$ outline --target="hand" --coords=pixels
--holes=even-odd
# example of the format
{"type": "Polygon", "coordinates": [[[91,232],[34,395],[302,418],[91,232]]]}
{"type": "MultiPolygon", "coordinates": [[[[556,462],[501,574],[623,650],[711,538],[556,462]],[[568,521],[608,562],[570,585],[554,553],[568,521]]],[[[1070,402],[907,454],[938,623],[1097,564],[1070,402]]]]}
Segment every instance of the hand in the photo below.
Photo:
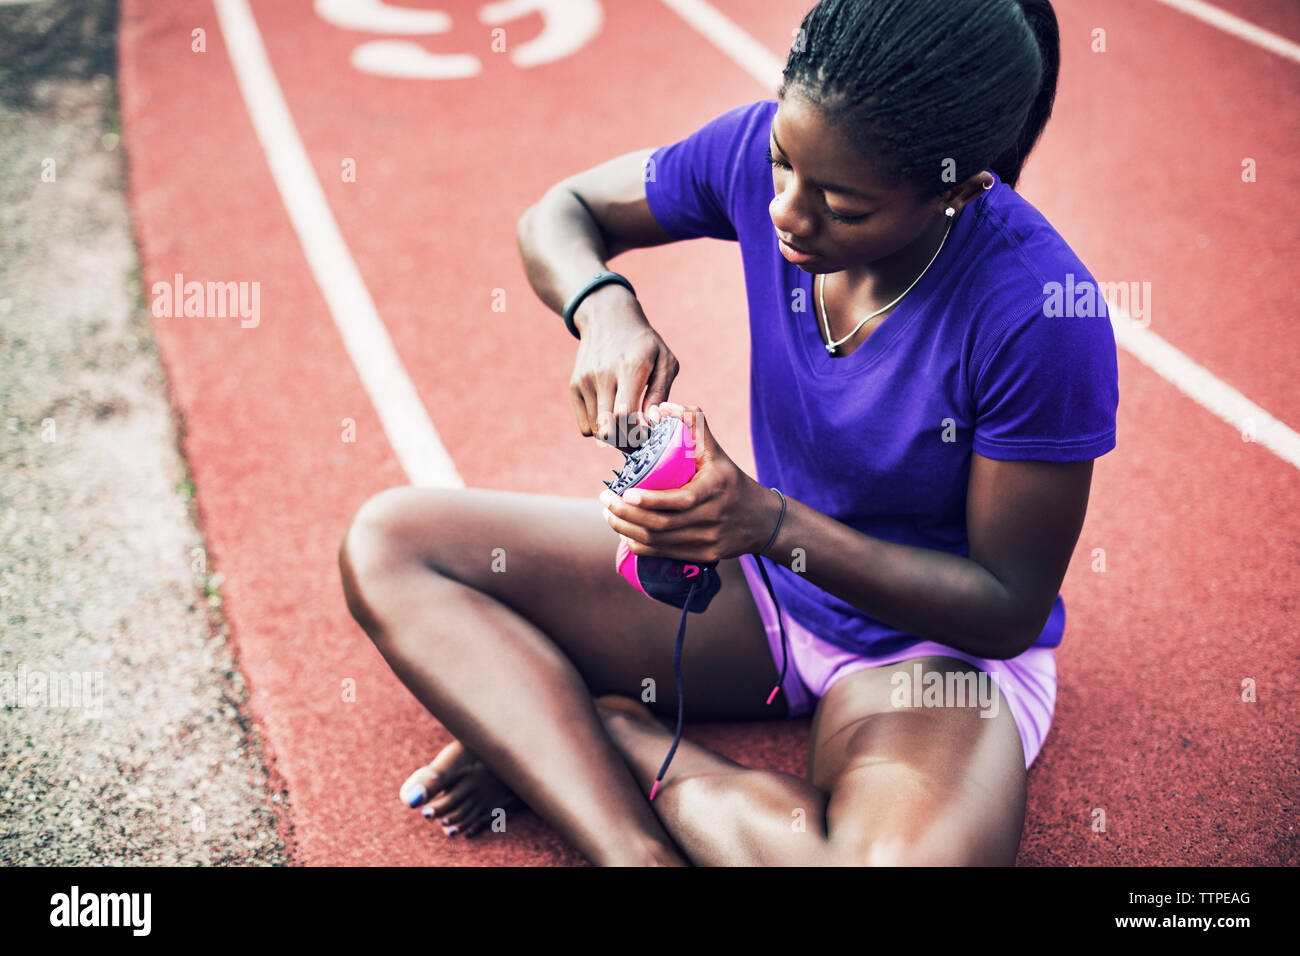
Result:
{"type": "Polygon", "coordinates": [[[582,435],[595,436],[627,453],[637,447],[648,433],[645,412],[649,406],[665,400],[679,369],[678,361],[660,335],[651,327],[634,296],[621,286],[610,284],[594,291],[582,303],[574,320],[582,335],[568,391],[582,435]]]}
{"type": "Polygon", "coordinates": [[[634,554],[659,556],[687,561],[708,562],[755,552],[764,546],[776,524],[780,507],[780,498],[745,474],[722,450],[712,435],[702,410],[664,402],[648,409],[648,415],[654,423],[667,416],[680,418],[692,431],[696,470],[694,478],[680,489],[655,491],[632,487],[621,497],[608,489],[600,494],[610,526],[623,537],[634,554]]]}

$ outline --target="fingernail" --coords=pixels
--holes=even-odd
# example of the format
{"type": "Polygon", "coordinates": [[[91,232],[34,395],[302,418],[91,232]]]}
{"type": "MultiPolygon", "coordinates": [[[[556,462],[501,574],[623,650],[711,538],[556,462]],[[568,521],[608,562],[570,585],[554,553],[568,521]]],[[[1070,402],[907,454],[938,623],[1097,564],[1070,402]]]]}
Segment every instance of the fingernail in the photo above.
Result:
{"type": "Polygon", "coordinates": [[[623,500],[630,504],[635,505],[639,504],[641,499],[640,494],[636,489],[631,489],[623,494],[623,500]]]}
{"type": "Polygon", "coordinates": [[[404,786],[401,792],[401,799],[408,804],[411,808],[418,806],[426,800],[428,796],[427,791],[423,785],[416,782],[410,782],[404,786]]]}

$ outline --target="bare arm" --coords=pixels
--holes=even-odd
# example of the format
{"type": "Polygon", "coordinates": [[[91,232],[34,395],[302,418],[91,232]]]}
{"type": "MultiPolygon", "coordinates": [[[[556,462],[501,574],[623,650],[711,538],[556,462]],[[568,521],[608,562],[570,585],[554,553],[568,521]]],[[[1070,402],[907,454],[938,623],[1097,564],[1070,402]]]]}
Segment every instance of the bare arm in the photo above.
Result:
{"type": "MultiPolygon", "coordinates": [[[[644,168],[653,148],[626,154],[559,182],[521,216],[516,233],[527,277],[540,299],[559,315],[572,296],[605,267],[607,260],[629,249],[676,241],[655,220],[646,200],[644,168]]],[[[628,449],[647,408],[666,399],[680,367],[677,358],[650,324],[635,296],[624,286],[608,282],[586,295],[574,315],[574,324],[581,338],[568,391],[580,432],[628,449]]]]}
{"type": "MultiPolygon", "coordinates": [[[[541,300],[557,314],[562,314],[567,300],[593,276],[606,268],[607,261],[631,249],[659,245],[675,241],[655,220],[645,197],[644,165],[654,149],[644,149],[619,156],[558,183],[520,217],[516,235],[528,279],[541,300]]],[[[603,306],[632,298],[624,287],[609,283],[587,296],[574,316],[575,325],[581,333],[593,313],[600,314],[603,306]]]]}
{"type": "MultiPolygon", "coordinates": [[[[876,618],[906,632],[989,659],[1012,658],[1031,647],[1044,626],[1066,572],[1085,517],[1094,462],[1063,463],[992,460],[973,452],[967,502],[969,557],[884,541],[861,533],[791,498],[779,536],[766,553],[782,563],[796,546],[807,551],[806,576],[819,587],[876,618]]],[[[768,515],[768,529],[776,525],[780,500],[763,488],[768,515]]]]}

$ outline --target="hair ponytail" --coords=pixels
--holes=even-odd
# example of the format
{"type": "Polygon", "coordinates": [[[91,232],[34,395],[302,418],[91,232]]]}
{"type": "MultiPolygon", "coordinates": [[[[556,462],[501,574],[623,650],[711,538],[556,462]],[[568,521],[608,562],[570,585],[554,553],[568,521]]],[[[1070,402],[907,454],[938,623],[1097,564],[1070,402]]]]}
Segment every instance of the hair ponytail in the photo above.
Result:
{"type": "Polygon", "coordinates": [[[895,185],[906,182],[929,194],[938,195],[988,168],[1013,188],[1053,109],[1059,70],[1059,25],[1049,0],[821,0],[805,16],[783,73],[780,96],[795,90],[823,112],[861,152],[877,163],[881,177],[895,185]]]}
{"type": "Polygon", "coordinates": [[[1006,183],[1015,187],[1027,157],[1034,147],[1053,109],[1059,72],[1060,49],[1058,21],[1049,0],[1017,0],[1018,5],[1035,39],[1041,59],[1041,77],[1038,90],[1028,117],[1014,146],[990,164],[990,168],[1006,183]]]}

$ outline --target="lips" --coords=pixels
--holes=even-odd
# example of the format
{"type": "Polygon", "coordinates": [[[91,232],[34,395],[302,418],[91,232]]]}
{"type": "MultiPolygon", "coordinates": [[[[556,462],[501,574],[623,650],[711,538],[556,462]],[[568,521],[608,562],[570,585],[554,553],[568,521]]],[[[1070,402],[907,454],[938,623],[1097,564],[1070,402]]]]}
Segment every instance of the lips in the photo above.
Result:
{"type": "Polygon", "coordinates": [[[778,239],[789,248],[799,253],[806,255],[817,255],[813,250],[806,249],[788,241],[778,233],[778,239]]]}

